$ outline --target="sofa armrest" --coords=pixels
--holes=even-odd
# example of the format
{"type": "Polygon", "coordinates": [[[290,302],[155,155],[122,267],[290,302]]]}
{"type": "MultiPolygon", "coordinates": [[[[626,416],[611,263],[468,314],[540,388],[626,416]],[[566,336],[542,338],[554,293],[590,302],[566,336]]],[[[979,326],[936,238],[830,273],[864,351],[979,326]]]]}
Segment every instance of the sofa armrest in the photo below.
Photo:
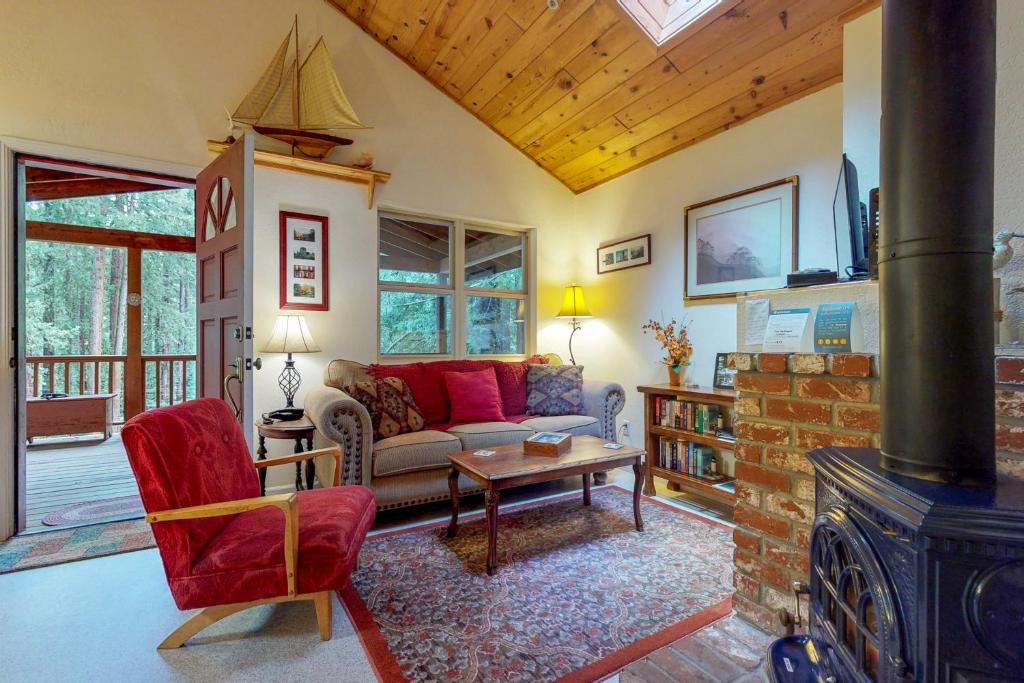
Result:
{"type": "MultiPolygon", "coordinates": [[[[342,452],[340,481],[344,484],[368,485],[371,469],[370,459],[372,452],[372,426],[369,414],[365,407],[346,393],[333,387],[321,386],[308,393],[304,401],[304,409],[307,416],[315,425],[320,435],[340,447],[342,452]]],[[[328,456],[317,458],[317,472],[322,481],[328,478],[334,479],[335,458],[328,456]]]]}
{"type": "Polygon", "coordinates": [[[616,430],[615,417],[623,410],[625,401],[625,393],[623,387],[617,383],[584,379],[582,390],[584,414],[598,419],[603,438],[612,441],[616,440],[616,430]]]}

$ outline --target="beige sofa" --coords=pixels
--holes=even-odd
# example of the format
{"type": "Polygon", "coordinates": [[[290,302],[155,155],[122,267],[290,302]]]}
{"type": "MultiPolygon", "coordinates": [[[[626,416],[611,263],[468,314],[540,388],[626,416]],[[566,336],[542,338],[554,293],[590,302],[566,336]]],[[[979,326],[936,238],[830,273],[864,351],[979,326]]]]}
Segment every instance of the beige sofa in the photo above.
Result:
{"type": "MultiPolygon", "coordinates": [[[[311,391],[304,401],[305,412],[317,427],[322,445],[339,445],[344,452],[342,482],[369,486],[375,492],[378,509],[396,508],[447,499],[449,495],[447,479],[449,453],[521,442],[537,431],[557,431],[577,435],[588,434],[611,440],[615,438],[615,418],[624,406],[625,392],[619,384],[585,379],[583,387],[584,415],[534,417],[520,423],[490,422],[453,426],[444,431],[426,430],[373,441],[370,417],[364,406],[345,393],[344,387],[368,376],[366,366],[351,361],[334,360],[325,369],[323,386],[311,391]]],[[[321,481],[331,481],[335,462],[332,458],[317,459],[317,473],[321,481]]],[[[482,490],[468,478],[460,477],[460,492],[468,493],[482,490]]]]}

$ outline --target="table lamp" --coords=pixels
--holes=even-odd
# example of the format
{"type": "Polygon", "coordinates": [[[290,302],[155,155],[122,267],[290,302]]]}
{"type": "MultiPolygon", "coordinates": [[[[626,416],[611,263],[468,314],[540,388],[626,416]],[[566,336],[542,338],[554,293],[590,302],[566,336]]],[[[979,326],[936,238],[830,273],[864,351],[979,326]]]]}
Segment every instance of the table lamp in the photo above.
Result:
{"type": "Polygon", "coordinates": [[[593,317],[585,301],[582,287],[575,284],[566,287],[561,308],[556,317],[561,318],[569,318],[572,329],[569,340],[569,354],[572,365],[576,365],[572,349],[572,338],[580,328],[579,319],[593,317]]]}
{"type": "Polygon", "coordinates": [[[294,397],[301,383],[301,376],[295,367],[292,353],[306,353],[317,352],[321,350],[313,339],[302,315],[283,315],[278,316],[270,338],[260,350],[265,353],[287,353],[287,358],[284,369],[278,379],[278,383],[286,398],[286,409],[295,409],[293,403],[294,397]]]}

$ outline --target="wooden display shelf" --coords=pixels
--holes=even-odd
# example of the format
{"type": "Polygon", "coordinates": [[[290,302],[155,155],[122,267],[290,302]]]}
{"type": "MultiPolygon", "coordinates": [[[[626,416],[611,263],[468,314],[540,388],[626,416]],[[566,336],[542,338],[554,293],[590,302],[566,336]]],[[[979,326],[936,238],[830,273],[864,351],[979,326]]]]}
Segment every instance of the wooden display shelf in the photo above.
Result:
{"type": "Polygon", "coordinates": [[[735,445],[735,441],[720,438],[713,436],[676,428],[666,427],[658,425],[650,425],[650,433],[660,436],[688,441],[732,451],[735,445]]]}
{"type": "Polygon", "coordinates": [[[735,481],[731,476],[719,481],[712,481],[686,473],[650,465],[651,471],[654,475],[680,485],[680,487],[730,503],[735,502],[735,493],[717,487],[715,485],[735,481]]]}
{"type": "MultiPolygon", "coordinates": [[[[372,209],[376,183],[387,183],[391,176],[388,172],[362,168],[257,149],[254,154],[254,161],[258,165],[322,176],[359,184],[367,185],[367,194],[368,208],[372,209]]],[[[208,150],[219,153],[230,147],[228,142],[208,140],[208,150]]]]}
{"type": "Polygon", "coordinates": [[[730,417],[727,422],[730,429],[732,422],[731,415],[737,392],[732,390],[707,387],[692,387],[663,384],[638,386],[637,390],[644,395],[645,442],[648,461],[645,475],[645,495],[655,495],[654,476],[661,477],[680,489],[715,500],[730,503],[735,502],[735,493],[714,486],[733,479],[728,477],[719,481],[713,481],[691,474],[661,467],[656,464],[662,437],[711,446],[717,453],[735,450],[735,441],[723,439],[713,435],[659,425],[655,408],[657,397],[721,406],[730,417]]]}

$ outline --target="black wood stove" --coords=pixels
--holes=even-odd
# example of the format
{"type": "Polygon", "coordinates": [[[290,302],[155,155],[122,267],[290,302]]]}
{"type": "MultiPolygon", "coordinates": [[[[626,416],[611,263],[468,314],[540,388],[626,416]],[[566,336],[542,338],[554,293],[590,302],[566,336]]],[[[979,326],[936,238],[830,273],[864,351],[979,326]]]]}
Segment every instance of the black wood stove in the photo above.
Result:
{"type": "Polygon", "coordinates": [[[995,71],[995,0],[883,0],[880,282],[881,324],[882,450],[824,448],[807,454],[816,471],[816,517],[811,536],[809,585],[797,587],[810,595],[809,633],[776,640],[769,652],[769,671],[776,681],[929,681],[987,683],[1024,680],[1024,481],[997,475],[994,450],[994,359],[992,267],[995,71]]]}

